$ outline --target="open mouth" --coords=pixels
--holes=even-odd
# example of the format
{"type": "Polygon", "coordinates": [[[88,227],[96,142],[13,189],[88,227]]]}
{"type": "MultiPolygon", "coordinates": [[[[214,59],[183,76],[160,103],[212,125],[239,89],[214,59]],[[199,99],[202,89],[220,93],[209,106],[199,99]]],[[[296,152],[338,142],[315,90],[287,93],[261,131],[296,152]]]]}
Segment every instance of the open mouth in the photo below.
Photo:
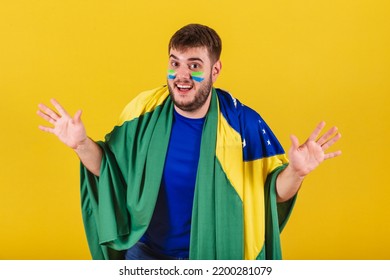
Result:
{"type": "Polygon", "coordinates": [[[190,91],[193,87],[193,85],[189,84],[180,84],[179,83],[175,84],[176,87],[180,93],[186,93],[190,91]]]}

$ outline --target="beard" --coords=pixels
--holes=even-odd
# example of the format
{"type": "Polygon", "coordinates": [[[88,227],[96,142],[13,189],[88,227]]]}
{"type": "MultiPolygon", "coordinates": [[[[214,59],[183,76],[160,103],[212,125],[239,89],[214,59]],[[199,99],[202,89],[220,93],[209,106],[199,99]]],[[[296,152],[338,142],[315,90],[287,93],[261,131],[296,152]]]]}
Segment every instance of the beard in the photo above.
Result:
{"type": "Polygon", "coordinates": [[[176,97],[172,87],[171,87],[169,83],[168,82],[168,87],[173,103],[180,109],[187,112],[193,112],[197,110],[203,106],[206,102],[211,92],[212,86],[212,84],[211,73],[209,79],[205,79],[201,84],[201,85],[195,93],[193,99],[188,101],[181,101],[177,98],[176,97]]]}

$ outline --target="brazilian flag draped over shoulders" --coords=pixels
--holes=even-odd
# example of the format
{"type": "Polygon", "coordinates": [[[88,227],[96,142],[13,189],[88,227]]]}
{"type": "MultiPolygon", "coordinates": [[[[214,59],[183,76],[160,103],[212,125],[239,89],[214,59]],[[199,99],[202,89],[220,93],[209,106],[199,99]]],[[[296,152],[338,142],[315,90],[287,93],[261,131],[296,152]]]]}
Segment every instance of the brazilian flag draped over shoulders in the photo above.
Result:
{"type": "MultiPolygon", "coordinates": [[[[203,128],[193,207],[190,246],[190,259],[208,260],[213,259],[281,259],[280,233],[287,221],[293,207],[295,198],[283,203],[277,203],[275,185],[277,176],[287,164],[285,152],[270,129],[257,113],[220,89],[213,89],[211,103],[203,128]]],[[[81,164],[81,195],[83,220],[92,259],[122,259],[124,251],[134,245],[142,236],[148,227],[154,210],[160,186],[173,118],[173,104],[169,94],[168,87],[164,86],[141,94],[128,104],[122,113],[118,124],[103,142],[97,142],[103,150],[103,156],[100,173],[100,177],[94,176],[81,164]]]]}

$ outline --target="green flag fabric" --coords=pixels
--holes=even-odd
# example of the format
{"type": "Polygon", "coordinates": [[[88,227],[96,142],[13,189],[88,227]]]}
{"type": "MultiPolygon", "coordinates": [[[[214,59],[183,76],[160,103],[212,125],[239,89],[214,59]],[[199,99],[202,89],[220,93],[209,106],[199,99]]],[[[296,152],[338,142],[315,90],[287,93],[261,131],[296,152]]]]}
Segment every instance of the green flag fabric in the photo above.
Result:
{"type": "MultiPolygon", "coordinates": [[[[226,260],[233,259],[281,259],[280,233],[287,221],[294,205],[295,198],[283,203],[276,203],[276,177],[288,163],[285,153],[273,133],[259,115],[223,90],[213,88],[210,107],[203,127],[191,225],[190,258],[203,260],[216,259],[226,260]]],[[[99,178],[95,176],[81,164],[81,190],[82,212],[85,230],[91,254],[93,259],[122,259],[125,251],[136,243],[144,235],[152,217],[160,186],[173,118],[173,105],[167,86],[142,93],[126,106],[122,113],[118,124],[106,137],[104,142],[98,142],[103,151],[103,156],[99,178]]]]}

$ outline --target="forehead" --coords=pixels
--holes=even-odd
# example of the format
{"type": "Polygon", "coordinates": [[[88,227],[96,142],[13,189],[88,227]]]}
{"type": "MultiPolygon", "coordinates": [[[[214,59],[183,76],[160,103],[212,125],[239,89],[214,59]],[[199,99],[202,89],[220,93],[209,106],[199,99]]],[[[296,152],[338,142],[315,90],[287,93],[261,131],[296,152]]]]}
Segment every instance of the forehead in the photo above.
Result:
{"type": "Polygon", "coordinates": [[[207,48],[205,47],[194,47],[196,48],[191,48],[175,49],[171,48],[169,52],[169,55],[170,59],[175,59],[185,61],[189,61],[197,59],[203,60],[201,61],[205,62],[209,62],[210,60],[207,48]]]}

